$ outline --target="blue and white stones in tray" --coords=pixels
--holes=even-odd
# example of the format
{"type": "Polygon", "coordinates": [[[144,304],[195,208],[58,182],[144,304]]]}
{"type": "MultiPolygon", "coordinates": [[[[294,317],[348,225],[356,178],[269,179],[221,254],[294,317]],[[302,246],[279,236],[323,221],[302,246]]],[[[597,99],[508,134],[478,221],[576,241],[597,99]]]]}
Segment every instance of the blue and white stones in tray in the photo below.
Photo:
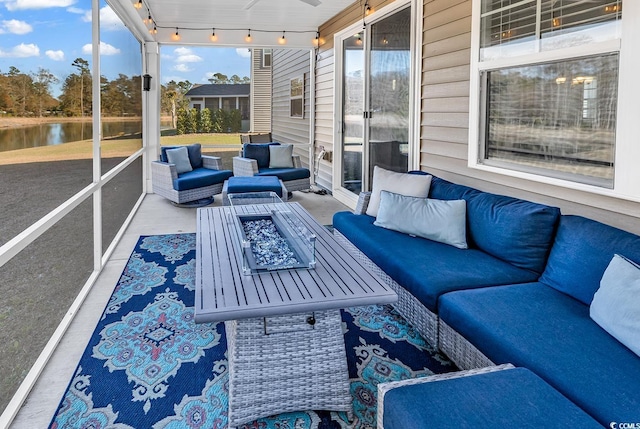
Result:
{"type": "Polygon", "coordinates": [[[243,256],[242,269],[244,274],[254,274],[265,271],[289,269],[310,269],[315,267],[315,235],[309,232],[306,228],[285,212],[274,210],[270,213],[252,214],[235,214],[235,228],[239,235],[242,255],[243,256]]]}
{"type": "Polygon", "coordinates": [[[296,265],[300,262],[284,237],[280,233],[272,220],[268,218],[262,219],[241,221],[246,237],[251,242],[251,249],[257,265],[265,267],[290,267],[296,265]]]}

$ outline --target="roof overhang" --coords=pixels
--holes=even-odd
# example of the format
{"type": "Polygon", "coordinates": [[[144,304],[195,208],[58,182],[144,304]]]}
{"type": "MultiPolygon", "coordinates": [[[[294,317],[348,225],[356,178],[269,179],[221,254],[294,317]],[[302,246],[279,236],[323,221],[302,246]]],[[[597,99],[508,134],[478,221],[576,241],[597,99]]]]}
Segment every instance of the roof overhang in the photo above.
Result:
{"type": "Polygon", "coordinates": [[[141,0],[106,0],[126,24],[139,38],[145,41],[163,44],[184,45],[270,47],[313,48],[316,42],[316,34],[319,26],[337,15],[351,4],[353,0],[191,0],[187,2],[176,0],[142,0],[142,8],[133,7],[141,0]],[[142,23],[149,15],[153,19],[150,24],[142,23]],[[210,40],[214,31],[218,40],[210,40]],[[252,41],[245,41],[250,32],[252,41]],[[286,42],[281,45],[283,33],[286,42]],[[158,32],[153,32],[154,25],[158,32]]]}

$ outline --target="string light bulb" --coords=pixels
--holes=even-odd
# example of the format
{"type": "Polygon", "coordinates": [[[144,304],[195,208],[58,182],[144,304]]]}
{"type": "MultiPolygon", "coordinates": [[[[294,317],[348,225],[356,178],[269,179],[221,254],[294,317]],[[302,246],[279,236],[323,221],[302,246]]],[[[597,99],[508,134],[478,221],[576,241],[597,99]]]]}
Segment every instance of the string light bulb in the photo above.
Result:
{"type": "Polygon", "coordinates": [[[320,42],[319,37],[319,32],[316,32],[316,35],[314,41],[313,39],[313,44],[315,47],[319,47],[320,42]]]}
{"type": "Polygon", "coordinates": [[[368,16],[371,12],[372,14],[372,9],[368,2],[369,1],[365,2],[365,16],[368,16]]]}
{"type": "Polygon", "coordinates": [[[282,37],[278,39],[278,42],[281,46],[282,45],[286,44],[285,31],[284,32],[283,30],[282,37]]]}
{"type": "Polygon", "coordinates": [[[142,0],[137,0],[139,1],[135,3],[134,6],[137,9],[141,9],[143,6],[142,0]]]}
{"type": "Polygon", "coordinates": [[[218,39],[218,37],[215,32],[215,28],[212,29],[212,35],[211,33],[210,39],[212,42],[216,42],[218,39]]]}
{"type": "Polygon", "coordinates": [[[249,43],[252,41],[251,31],[249,28],[247,36],[246,35],[245,40],[248,44],[249,43]]]}
{"type": "Polygon", "coordinates": [[[363,44],[363,43],[360,33],[358,33],[354,36],[356,36],[356,40],[355,44],[359,46],[363,44]]]}
{"type": "Polygon", "coordinates": [[[171,36],[172,40],[177,41],[179,41],[181,38],[179,34],[179,31],[177,27],[176,26],[176,30],[175,34],[171,36]]]}
{"type": "Polygon", "coordinates": [[[149,33],[152,34],[157,34],[157,28],[154,22],[153,28],[149,30],[149,33]]]}
{"type": "Polygon", "coordinates": [[[148,9],[148,17],[145,19],[143,21],[144,24],[148,25],[152,23],[152,18],[150,14],[150,12],[148,9]]]}

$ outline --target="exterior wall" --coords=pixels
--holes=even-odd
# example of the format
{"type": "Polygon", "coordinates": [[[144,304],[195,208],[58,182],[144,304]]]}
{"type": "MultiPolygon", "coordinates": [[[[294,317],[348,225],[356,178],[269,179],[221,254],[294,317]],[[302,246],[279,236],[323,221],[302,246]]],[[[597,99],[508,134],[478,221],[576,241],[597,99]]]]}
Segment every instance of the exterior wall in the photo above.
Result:
{"type": "Polygon", "coordinates": [[[423,26],[423,58],[421,124],[421,148],[420,164],[422,169],[449,180],[491,192],[513,196],[560,207],[564,214],[579,214],[636,233],[640,233],[640,203],[608,197],[546,184],[538,183],[472,169],[467,166],[468,145],[478,143],[468,141],[469,105],[469,67],[470,61],[472,0],[425,0],[423,26]]]}
{"type": "MultiPolygon", "coordinates": [[[[420,139],[420,165],[421,169],[457,183],[468,185],[482,190],[516,197],[560,207],[564,214],[578,214],[636,233],[640,234],[640,203],[544,184],[468,168],[470,64],[472,0],[423,0],[423,28],[420,139]]],[[[340,14],[320,27],[321,45],[318,51],[316,66],[316,123],[315,130],[316,148],[321,145],[333,151],[334,104],[334,57],[333,34],[361,19],[360,3],[354,3],[340,14]]],[[[321,160],[318,182],[331,189],[332,177],[331,164],[321,160]]],[[[390,2],[371,4],[376,9],[390,2]]]]}
{"type": "MultiPolygon", "coordinates": [[[[334,34],[355,23],[362,20],[362,3],[355,2],[339,14],[324,24],[319,28],[320,36],[320,45],[317,51],[316,64],[315,106],[316,110],[315,127],[315,159],[318,155],[320,145],[328,151],[334,151],[334,85],[335,81],[334,72],[334,34]]],[[[316,179],[317,184],[328,189],[333,189],[332,163],[321,159],[318,171],[318,175],[316,179]]],[[[368,3],[375,10],[393,2],[393,0],[373,0],[368,3]]]]}
{"type": "Polygon", "coordinates": [[[253,49],[251,60],[251,82],[250,105],[251,112],[250,115],[250,132],[261,132],[266,133],[271,132],[271,106],[272,84],[272,67],[263,67],[262,60],[262,49],[253,49]]]}
{"type": "Polygon", "coordinates": [[[272,97],[272,121],[271,130],[273,139],[283,143],[299,144],[304,146],[296,147],[294,153],[301,156],[302,163],[313,170],[313,162],[309,161],[310,109],[310,56],[309,51],[303,50],[281,49],[274,49],[272,58],[273,72],[272,97]],[[303,118],[294,118],[290,116],[290,82],[292,78],[304,77],[304,113],[303,118]]]}

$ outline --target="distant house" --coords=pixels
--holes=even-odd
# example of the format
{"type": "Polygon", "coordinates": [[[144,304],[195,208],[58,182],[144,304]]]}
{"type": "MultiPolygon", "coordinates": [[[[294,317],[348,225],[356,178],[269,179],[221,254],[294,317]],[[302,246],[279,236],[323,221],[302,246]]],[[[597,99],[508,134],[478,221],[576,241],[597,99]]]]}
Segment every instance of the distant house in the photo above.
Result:
{"type": "Polygon", "coordinates": [[[250,120],[250,100],[251,84],[203,84],[201,85],[194,85],[185,95],[189,100],[189,107],[194,108],[199,111],[202,109],[207,108],[212,111],[221,110],[230,111],[235,109],[240,110],[243,120],[250,120]]]}
{"type": "Polygon", "coordinates": [[[258,133],[267,133],[272,131],[272,98],[273,94],[272,87],[272,72],[273,50],[264,48],[266,49],[252,49],[251,64],[251,86],[250,103],[251,107],[250,124],[250,131],[258,133]]]}

